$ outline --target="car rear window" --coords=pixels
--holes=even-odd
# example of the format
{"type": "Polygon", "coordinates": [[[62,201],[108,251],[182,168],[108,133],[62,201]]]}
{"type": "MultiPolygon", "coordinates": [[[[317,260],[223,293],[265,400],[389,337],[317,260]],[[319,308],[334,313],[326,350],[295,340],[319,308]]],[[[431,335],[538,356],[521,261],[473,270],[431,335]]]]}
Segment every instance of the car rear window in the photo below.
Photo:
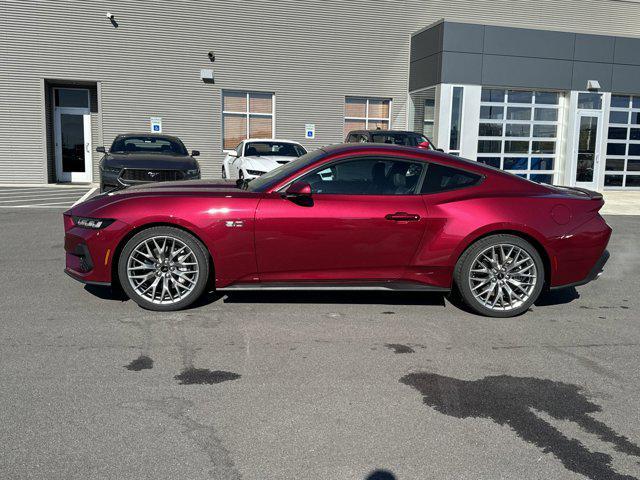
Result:
{"type": "Polygon", "coordinates": [[[483,176],[451,167],[433,163],[429,163],[427,170],[426,177],[423,184],[421,194],[441,192],[476,185],[483,176]]]}
{"type": "Polygon", "coordinates": [[[405,133],[392,133],[381,131],[379,132],[371,132],[372,143],[381,143],[405,146],[417,147],[420,142],[427,141],[427,138],[420,138],[419,136],[405,133]]]}

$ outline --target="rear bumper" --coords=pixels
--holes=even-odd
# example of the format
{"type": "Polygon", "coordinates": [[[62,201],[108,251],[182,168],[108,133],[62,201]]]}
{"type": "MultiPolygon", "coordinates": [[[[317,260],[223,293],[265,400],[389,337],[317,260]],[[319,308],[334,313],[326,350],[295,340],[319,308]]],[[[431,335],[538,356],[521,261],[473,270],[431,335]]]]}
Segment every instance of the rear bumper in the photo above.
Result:
{"type": "Polygon", "coordinates": [[[583,279],[579,281],[568,284],[555,286],[551,287],[550,290],[556,290],[564,288],[573,287],[584,285],[600,277],[604,270],[604,267],[610,257],[608,250],[604,250],[601,256],[591,270],[587,276],[583,279]]]}

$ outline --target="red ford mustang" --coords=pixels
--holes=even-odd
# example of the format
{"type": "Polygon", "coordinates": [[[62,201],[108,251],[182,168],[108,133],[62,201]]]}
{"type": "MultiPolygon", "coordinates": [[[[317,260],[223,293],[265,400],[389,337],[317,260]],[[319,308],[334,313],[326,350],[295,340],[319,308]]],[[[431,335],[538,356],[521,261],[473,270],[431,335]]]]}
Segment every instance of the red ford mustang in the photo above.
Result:
{"type": "Polygon", "coordinates": [[[608,257],[606,247],[612,230],[598,213],[604,202],[601,195],[590,191],[537,184],[481,164],[436,152],[395,146],[358,144],[333,146],[317,150],[245,184],[198,181],[159,183],[97,196],[64,212],[66,272],[79,281],[95,284],[119,283],[127,294],[142,307],[154,310],[180,310],[195,301],[208,286],[221,290],[263,289],[376,289],[426,291],[455,291],[470,308],[483,315],[506,317],[526,311],[544,289],[585,284],[599,275],[608,257]]]}

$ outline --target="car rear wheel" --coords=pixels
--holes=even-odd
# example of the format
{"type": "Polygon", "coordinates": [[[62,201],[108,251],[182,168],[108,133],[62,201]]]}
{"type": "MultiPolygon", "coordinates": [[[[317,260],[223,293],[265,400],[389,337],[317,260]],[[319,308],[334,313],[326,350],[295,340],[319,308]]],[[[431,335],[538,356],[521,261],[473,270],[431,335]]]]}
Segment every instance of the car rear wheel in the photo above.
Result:
{"type": "Polygon", "coordinates": [[[199,298],[205,289],[209,274],[209,263],[206,249],[192,234],[176,228],[160,226],[146,229],[132,237],[126,244],[119,258],[118,271],[121,285],[126,294],[139,305],[144,308],[157,311],[169,311],[183,309],[199,298]]]}
{"type": "Polygon", "coordinates": [[[466,305],[476,312],[490,317],[512,317],[527,311],[536,300],[542,290],[544,282],[544,266],[539,253],[529,242],[517,236],[501,234],[483,238],[468,248],[460,258],[455,268],[454,279],[459,293],[466,305]]]}

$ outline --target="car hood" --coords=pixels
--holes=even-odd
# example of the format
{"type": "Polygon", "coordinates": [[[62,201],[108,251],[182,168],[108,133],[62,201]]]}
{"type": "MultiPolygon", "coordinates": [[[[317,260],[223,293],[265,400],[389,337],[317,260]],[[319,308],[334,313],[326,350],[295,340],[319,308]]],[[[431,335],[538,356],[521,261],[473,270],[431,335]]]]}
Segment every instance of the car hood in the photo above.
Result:
{"type": "Polygon", "coordinates": [[[196,160],[190,156],[171,155],[158,153],[154,154],[134,153],[109,153],[104,158],[104,165],[114,168],[158,169],[192,169],[197,168],[198,164],[196,160]]]}
{"type": "Polygon", "coordinates": [[[227,198],[255,196],[259,196],[260,194],[240,189],[236,185],[235,181],[231,180],[208,181],[204,180],[189,180],[185,181],[176,181],[149,183],[122,189],[94,196],[83,202],[73,207],[65,213],[69,215],[78,215],[82,216],[101,215],[101,210],[108,206],[122,202],[135,197],[178,196],[200,196],[209,198],[220,197],[227,198]]]}
{"type": "Polygon", "coordinates": [[[245,164],[247,168],[260,171],[267,172],[279,167],[282,163],[279,162],[287,163],[291,161],[296,159],[298,157],[286,156],[277,156],[250,156],[244,157],[245,164]]]}

